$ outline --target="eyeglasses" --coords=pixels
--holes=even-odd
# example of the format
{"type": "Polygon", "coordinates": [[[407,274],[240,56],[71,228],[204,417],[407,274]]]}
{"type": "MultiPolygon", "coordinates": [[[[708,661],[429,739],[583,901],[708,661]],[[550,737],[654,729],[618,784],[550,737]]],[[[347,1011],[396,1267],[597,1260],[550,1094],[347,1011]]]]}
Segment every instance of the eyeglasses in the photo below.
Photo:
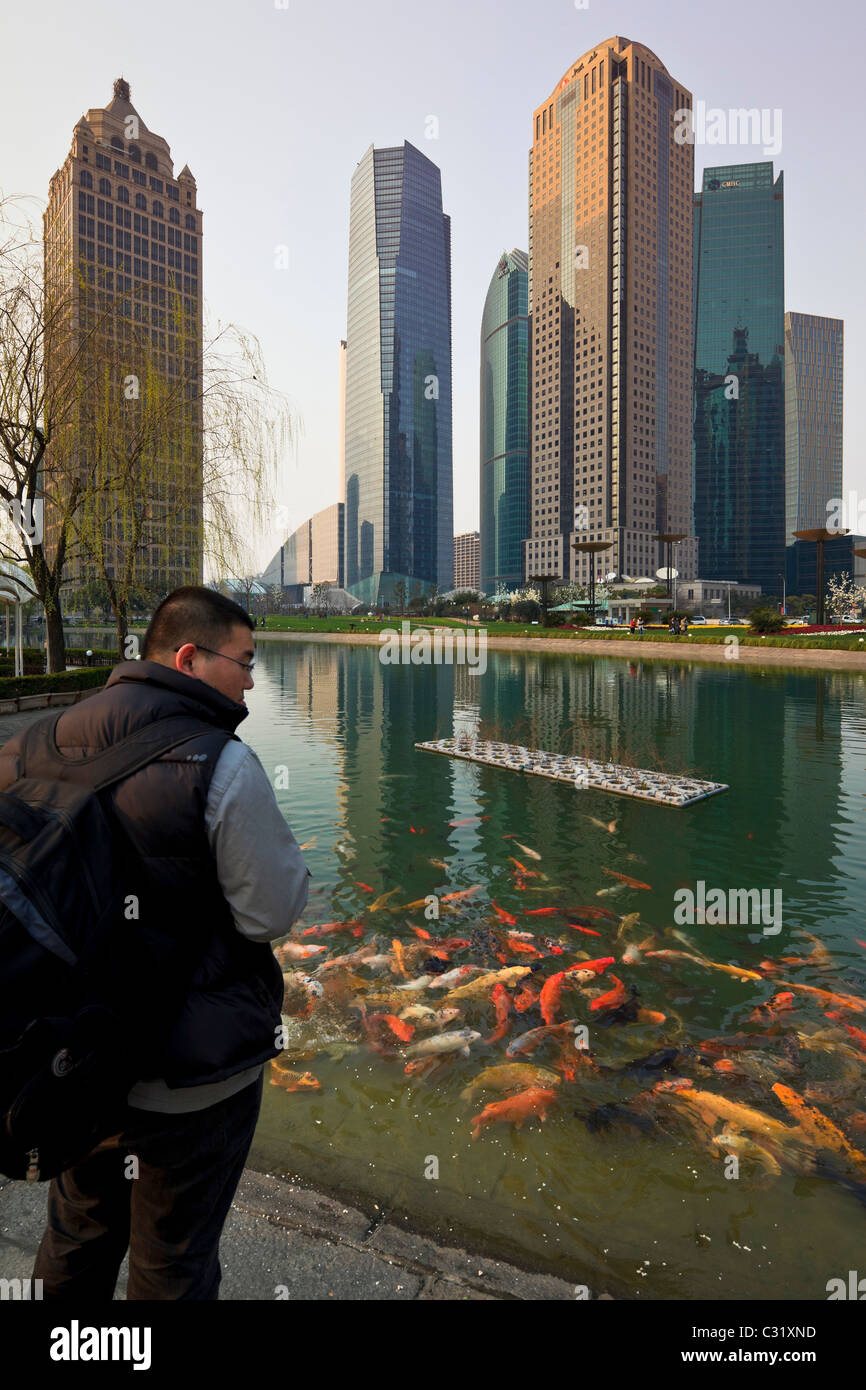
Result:
{"type": "MultiPolygon", "coordinates": [[[[255,662],[245,663],[231,657],[226,654],[215,651],[199,644],[193,644],[200,650],[207,652],[210,654],[217,655],[232,661],[240,666],[246,671],[252,673],[254,669],[255,662]]],[[[180,647],[177,647],[174,652],[180,651],[180,647]]]]}

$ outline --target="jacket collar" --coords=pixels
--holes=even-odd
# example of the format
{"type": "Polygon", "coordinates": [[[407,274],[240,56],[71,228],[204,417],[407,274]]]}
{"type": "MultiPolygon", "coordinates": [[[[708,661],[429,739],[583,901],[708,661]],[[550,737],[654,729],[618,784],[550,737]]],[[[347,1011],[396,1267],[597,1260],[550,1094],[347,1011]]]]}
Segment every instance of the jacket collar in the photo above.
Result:
{"type": "Polygon", "coordinates": [[[151,660],[122,661],[114,667],[106,683],[106,687],[131,683],[140,683],[166,691],[181,697],[187,711],[233,732],[250,713],[245,703],[236,702],[204,682],[151,660]]]}

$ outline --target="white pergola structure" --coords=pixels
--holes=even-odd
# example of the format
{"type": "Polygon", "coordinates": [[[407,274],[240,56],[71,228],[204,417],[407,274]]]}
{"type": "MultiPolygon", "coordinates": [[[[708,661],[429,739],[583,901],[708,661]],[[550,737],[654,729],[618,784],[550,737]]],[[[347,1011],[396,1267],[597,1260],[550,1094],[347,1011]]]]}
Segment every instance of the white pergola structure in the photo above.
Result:
{"type": "Polygon", "coordinates": [[[32,592],[24,581],[22,572],[15,566],[7,564],[0,567],[0,602],[5,606],[6,618],[6,648],[10,646],[10,611],[14,606],[15,614],[15,639],[14,672],[16,677],[23,676],[23,636],[22,605],[33,597],[32,592]]]}

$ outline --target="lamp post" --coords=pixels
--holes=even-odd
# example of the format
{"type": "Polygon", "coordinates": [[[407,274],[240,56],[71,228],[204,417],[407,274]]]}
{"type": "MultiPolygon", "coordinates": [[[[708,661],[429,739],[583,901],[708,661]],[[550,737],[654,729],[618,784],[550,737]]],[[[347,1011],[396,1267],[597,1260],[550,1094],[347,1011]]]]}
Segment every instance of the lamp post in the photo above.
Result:
{"type": "Polygon", "coordinates": [[[592,623],[595,624],[595,594],[596,582],[594,556],[612,549],[613,542],[595,541],[585,541],[572,544],[572,549],[578,553],[585,553],[590,557],[589,612],[592,623]]]}
{"type": "Polygon", "coordinates": [[[674,544],[685,538],[688,533],[678,533],[667,532],[654,535],[654,540],[665,545],[667,556],[666,567],[667,571],[668,595],[672,609],[674,605],[674,595],[672,569],[672,548],[674,544]]]}
{"type": "Polygon", "coordinates": [[[786,617],[786,575],[779,573],[777,577],[781,578],[783,583],[782,615],[786,617]]]}
{"type": "Polygon", "coordinates": [[[816,542],[816,597],[817,603],[816,622],[818,626],[824,625],[825,613],[824,572],[824,548],[826,541],[849,534],[849,530],[840,528],[834,529],[820,528],[798,531],[793,533],[797,539],[816,542]]]}
{"type": "Polygon", "coordinates": [[[561,576],[553,574],[529,576],[529,582],[533,584],[537,584],[541,586],[541,599],[542,625],[547,627],[548,601],[548,593],[547,586],[552,582],[561,580],[561,576]]]}

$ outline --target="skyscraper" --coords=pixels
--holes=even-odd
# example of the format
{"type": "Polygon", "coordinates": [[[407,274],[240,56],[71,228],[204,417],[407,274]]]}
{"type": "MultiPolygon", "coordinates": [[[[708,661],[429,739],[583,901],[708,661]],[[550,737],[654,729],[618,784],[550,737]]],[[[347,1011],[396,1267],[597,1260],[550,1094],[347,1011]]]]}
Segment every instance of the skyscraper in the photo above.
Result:
{"type": "Polygon", "coordinates": [[[512,588],[523,583],[524,542],[529,533],[529,398],[530,326],[528,296],[528,256],[524,251],[514,250],[502,255],[492,277],[483,312],[481,334],[480,451],[481,458],[480,529],[480,584],[485,593],[495,593],[499,584],[512,588]]]}
{"type": "Polygon", "coordinates": [[[842,499],[843,339],[844,321],[788,311],[784,317],[785,341],[785,406],[786,544],[794,544],[793,531],[843,524],[854,530],[857,520],[839,521],[827,513],[831,499],[842,499]]]}
{"type": "Polygon", "coordinates": [[[614,36],[579,58],[534,113],[534,137],[530,158],[530,310],[532,317],[532,430],[531,527],[526,548],[526,574],[557,574],[580,583],[588,579],[590,559],[571,550],[573,541],[607,541],[612,548],[594,559],[596,573],[648,574],[665,561],[653,535],[669,530],[685,534],[675,552],[675,566],[684,577],[697,573],[692,521],[691,450],[691,321],[693,145],[677,141],[675,113],[691,107],[691,96],[646,46],[614,36]]]}
{"type": "Polygon", "coordinates": [[[454,590],[472,589],[478,590],[480,586],[480,532],[461,533],[454,537],[454,590]]]}
{"type": "Polygon", "coordinates": [[[346,375],[345,464],[345,546],[346,588],[366,603],[395,602],[395,584],[452,589],[453,555],[451,372],[450,218],[442,212],[441,171],[407,141],[399,148],[369,149],[355,169],[351,190],[346,375]]]}
{"type": "Polygon", "coordinates": [[[701,577],[759,583],[765,592],[781,595],[785,562],[784,249],[783,175],[774,180],[772,161],[705,169],[701,193],[695,194],[694,360],[695,380],[694,431],[695,527],[700,542],[701,577]]]}
{"type": "MultiPolygon", "coordinates": [[[[147,490],[134,580],[159,594],[202,579],[202,324],[201,265],[202,214],[196,203],[196,183],[187,165],[175,177],[169,144],[148,129],[131,103],[129,84],[120,78],[108,107],[92,109],[75,126],[69,155],[52,178],[44,221],[45,293],[67,311],[63,351],[73,351],[86,339],[103,375],[92,377],[60,466],[70,482],[86,473],[99,481],[134,460],[147,490]],[[138,459],[134,452],[145,409],[150,410],[146,449],[138,459]]],[[[110,578],[122,572],[130,536],[139,520],[107,489],[93,491],[89,521],[94,546],[102,545],[110,578]]],[[[71,560],[66,572],[76,583],[101,577],[95,563],[84,554],[71,560]]],[[[44,519],[49,547],[59,520],[49,503],[44,519]]],[[[47,360],[47,372],[59,371],[59,346],[54,344],[47,360]]]]}

